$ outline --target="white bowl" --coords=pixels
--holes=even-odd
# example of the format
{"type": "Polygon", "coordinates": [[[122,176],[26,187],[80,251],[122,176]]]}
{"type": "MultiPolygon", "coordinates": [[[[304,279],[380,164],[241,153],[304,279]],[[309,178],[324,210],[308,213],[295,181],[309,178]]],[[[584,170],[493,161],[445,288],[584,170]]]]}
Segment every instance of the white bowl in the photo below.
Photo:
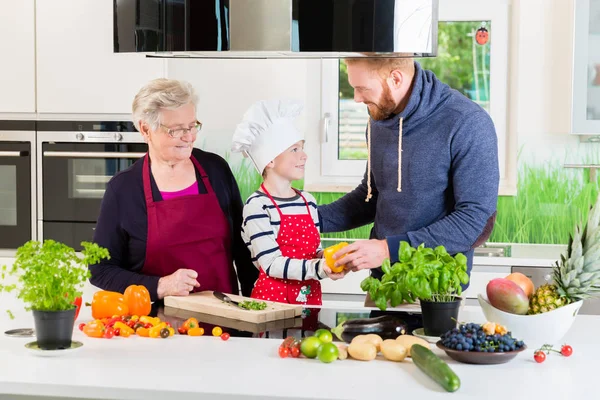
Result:
{"type": "Polygon", "coordinates": [[[492,306],[486,298],[479,294],[478,299],[487,321],[494,322],[504,326],[511,332],[513,337],[524,342],[528,348],[534,350],[545,344],[559,345],[561,340],[571,327],[583,303],[582,300],[556,309],[548,312],[534,315],[522,315],[507,313],[492,306]]]}

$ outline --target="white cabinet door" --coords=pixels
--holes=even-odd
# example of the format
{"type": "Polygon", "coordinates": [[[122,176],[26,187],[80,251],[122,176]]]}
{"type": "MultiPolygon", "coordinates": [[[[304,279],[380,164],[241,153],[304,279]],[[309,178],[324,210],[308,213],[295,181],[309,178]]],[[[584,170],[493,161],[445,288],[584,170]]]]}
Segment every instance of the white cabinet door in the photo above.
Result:
{"type": "Polygon", "coordinates": [[[146,58],[144,54],[113,54],[113,2],[105,0],[37,0],[36,6],[37,66],[37,107],[39,113],[83,113],[106,114],[130,114],[132,99],[137,92],[147,81],[164,76],[164,60],[146,58]]]}
{"type": "Polygon", "coordinates": [[[0,0],[0,56],[2,60],[0,64],[0,86],[2,94],[0,98],[0,113],[19,113],[26,112],[31,113],[35,112],[35,31],[34,0],[0,0]]]}
{"type": "Polygon", "coordinates": [[[480,293],[486,296],[486,288],[490,280],[497,278],[504,278],[511,273],[511,266],[481,265],[473,265],[472,271],[471,271],[469,287],[463,292],[462,297],[466,299],[476,299],[480,293]]]}

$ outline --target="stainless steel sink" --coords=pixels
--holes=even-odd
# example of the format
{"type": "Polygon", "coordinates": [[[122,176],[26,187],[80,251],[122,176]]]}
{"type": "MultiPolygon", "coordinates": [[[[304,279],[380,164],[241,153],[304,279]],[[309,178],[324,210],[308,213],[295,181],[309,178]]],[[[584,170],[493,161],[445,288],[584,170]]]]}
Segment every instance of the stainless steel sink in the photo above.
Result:
{"type": "Polygon", "coordinates": [[[490,245],[486,244],[474,249],[474,256],[481,257],[510,257],[510,247],[508,244],[507,246],[488,244],[490,245]]]}

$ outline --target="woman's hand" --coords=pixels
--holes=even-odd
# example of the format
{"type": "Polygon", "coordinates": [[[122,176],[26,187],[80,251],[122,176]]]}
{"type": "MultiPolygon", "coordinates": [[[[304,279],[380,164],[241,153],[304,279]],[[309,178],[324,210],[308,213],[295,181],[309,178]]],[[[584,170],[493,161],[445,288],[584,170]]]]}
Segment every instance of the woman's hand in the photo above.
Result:
{"type": "Polygon", "coordinates": [[[159,279],[157,293],[159,300],[167,296],[187,296],[195,288],[201,286],[196,279],[198,275],[196,271],[189,269],[179,269],[174,273],[159,279]]]}

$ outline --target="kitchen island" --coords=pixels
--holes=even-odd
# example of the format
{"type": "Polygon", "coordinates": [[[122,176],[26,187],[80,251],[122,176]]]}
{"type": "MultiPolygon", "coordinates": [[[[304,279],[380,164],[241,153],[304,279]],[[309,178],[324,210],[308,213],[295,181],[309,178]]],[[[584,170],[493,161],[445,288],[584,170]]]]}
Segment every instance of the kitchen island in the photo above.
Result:
{"type": "MultiPolygon", "coordinates": [[[[227,342],[213,336],[192,337],[176,335],[167,339],[153,339],[134,336],[128,338],[98,339],[88,338],[76,328],[73,339],[83,343],[82,347],[57,357],[39,357],[23,346],[36,339],[0,336],[0,399],[65,398],[92,399],[311,399],[435,399],[439,398],[490,399],[500,400],[534,398],[545,399],[596,398],[597,361],[600,355],[597,339],[600,331],[600,316],[579,315],[564,341],[573,347],[575,353],[568,358],[552,353],[542,365],[533,361],[533,349],[527,349],[506,365],[471,365],[456,363],[432,345],[432,350],[446,361],[461,379],[461,388],[450,395],[417,368],[409,358],[399,364],[379,359],[369,362],[346,360],[326,364],[310,359],[279,358],[277,350],[284,335],[302,335],[298,324],[292,324],[287,331],[273,329],[266,334],[223,328],[233,335],[227,342]]],[[[365,316],[372,310],[362,308],[342,308],[338,306],[333,308],[325,306],[319,311],[319,320],[330,327],[340,315],[365,316]]],[[[18,311],[14,320],[0,316],[2,331],[13,328],[34,327],[30,313],[18,311]]],[[[467,306],[462,309],[459,316],[460,321],[483,322],[484,318],[479,307],[467,306]]],[[[90,308],[83,308],[76,324],[90,320],[90,308]]],[[[158,311],[167,318],[174,313],[158,311]]]]}

